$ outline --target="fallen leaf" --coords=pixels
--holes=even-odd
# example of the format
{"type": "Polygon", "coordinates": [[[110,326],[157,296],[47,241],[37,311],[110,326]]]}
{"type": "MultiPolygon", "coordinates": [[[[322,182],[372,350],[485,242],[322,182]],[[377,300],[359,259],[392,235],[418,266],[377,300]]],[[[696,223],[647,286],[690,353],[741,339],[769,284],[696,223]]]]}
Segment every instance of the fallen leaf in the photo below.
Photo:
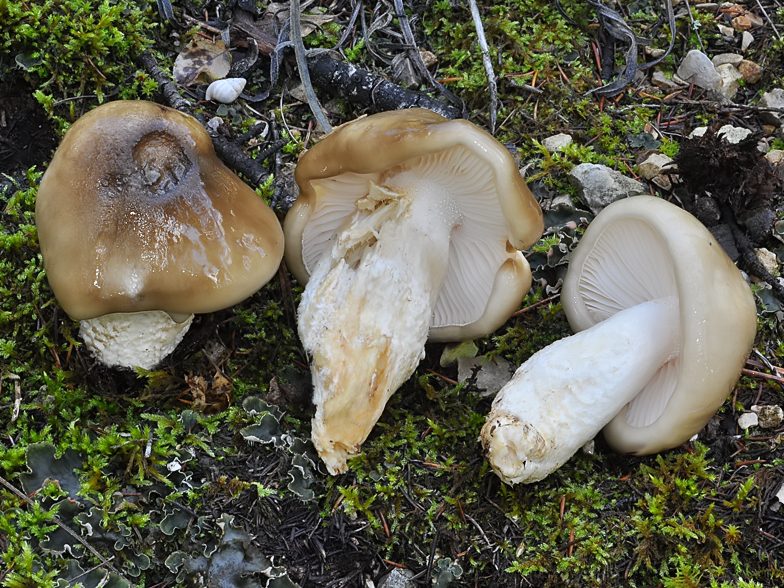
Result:
{"type": "Polygon", "coordinates": [[[183,85],[191,85],[195,83],[209,83],[217,79],[223,78],[228,74],[231,63],[231,56],[224,42],[220,40],[214,42],[209,39],[201,37],[196,37],[186,45],[177,57],[174,64],[173,75],[176,83],[183,85]]]}

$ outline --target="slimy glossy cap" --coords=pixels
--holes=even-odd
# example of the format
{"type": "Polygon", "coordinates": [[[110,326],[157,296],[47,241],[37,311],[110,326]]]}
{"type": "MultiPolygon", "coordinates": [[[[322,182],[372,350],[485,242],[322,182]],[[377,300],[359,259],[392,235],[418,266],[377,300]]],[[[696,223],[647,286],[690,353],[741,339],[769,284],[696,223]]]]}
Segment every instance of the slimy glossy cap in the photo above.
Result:
{"type": "Polygon", "coordinates": [[[283,236],[279,221],[262,199],[216,157],[208,132],[193,118],[173,109],[145,101],[116,101],[101,106],[84,115],[68,130],[39,186],[36,214],[41,248],[50,284],[61,306],[75,321],[114,313],[159,310],[175,315],[212,312],[233,305],[257,291],[274,275],[282,258],[283,236]]]}

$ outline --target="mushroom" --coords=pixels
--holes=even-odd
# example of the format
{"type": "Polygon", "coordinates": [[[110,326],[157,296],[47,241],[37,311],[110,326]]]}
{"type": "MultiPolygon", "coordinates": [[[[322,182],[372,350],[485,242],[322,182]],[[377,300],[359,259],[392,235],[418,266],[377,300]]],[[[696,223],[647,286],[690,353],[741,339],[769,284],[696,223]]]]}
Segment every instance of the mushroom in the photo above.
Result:
{"type": "Polygon", "coordinates": [[[80,332],[88,348],[106,365],[151,368],[171,352],[184,335],[195,313],[208,313],[233,305],[259,290],[276,272],[283,254],[283,236],[279,221],[262,199],[217,159],[207,131],[193,118],[173,109],[145,101],[118,101],[99,106],[76,121],[66,134],[40,184],[36,206],[36,219],[44,264],[50,285],[60,305],[71,318],[80,322],[80,332]]]}
{"type": "Polygon", "coordinates": [[[603,210],[589,226],[571,259],[560,300],[574,334],[536,353],[518,369],[511,381],[498,393],[480,437],[493,470],[508,484],[537,482],[557,469],[602,429],[610,447],[622,453],[649,454],[678,446],[695,435],[707,422],[733,389],[753,344],[756,326],[756,308],[749,286],[711,234],[696,218],[674,205],[654,197],[638,196],[615,202],[603,210]]]}
{"type": "Polygon", "coordinates": [[[305,348],[311,355],[316,409],[312,432],[313,442],[332,475],[346,470],[346,459],[356,453],[379,418],[389,397],[414,371],[424,352],[425,341],[465,340],[493,332],[515,310],[530,287],[530,268],[519,250],[531,246],[540,236],[543,226],[541,210],[527,188],[509,152],[491,136],[465,120],[450,121],[428,110],[414,109],[373,115],[341,126],[306,153],[297,166],[296,177],[301,193],[285,220],[286,263],[296,278],[306,286],[299,310],[298,329],[305,348]]]}

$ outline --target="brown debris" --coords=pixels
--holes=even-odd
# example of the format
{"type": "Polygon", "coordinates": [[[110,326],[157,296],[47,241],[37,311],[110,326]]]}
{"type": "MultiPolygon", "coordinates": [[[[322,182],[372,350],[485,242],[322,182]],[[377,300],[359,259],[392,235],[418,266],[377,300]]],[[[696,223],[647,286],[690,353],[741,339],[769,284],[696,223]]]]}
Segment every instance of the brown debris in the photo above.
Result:
{"type": "Polygon", "coordinates": [[[728,204],[737,219],[748,211],[769,206],[774,192],[779,182],[762,153],[757,150],[758,137],[753,135],[735,145],[728,143],[709,130],[703,136],[685,140],[681,144],[681,149],[675,159],[682,179],[689,191],[696,197],[708,192],[721,204],[728,204]]]}
{"type": "Polygon", "coordinates": [[[191,399],[181,397],[180,401],[190,405],[190,409],[207,414],[215,414],[227,410],[231,403],[231,395],[233,387],[230,381],[218,371],[209,382],[202,376],[189,376],[185,378],[188,388],[186,395],[190,395],[191,399]]]}
{"type": "Polygon", "coordinates": [[[276,16],[268,10],[261,19],[255,19],[251,13],[241,9],[237,9],[232,20],[230,31],[231,39],[231,46],[248,47],[248,38],[254,39],[258,45],[259,52],[269,55],[273,52],[277,44],[277,32],[282,24],[276,21],[276,16]]]}

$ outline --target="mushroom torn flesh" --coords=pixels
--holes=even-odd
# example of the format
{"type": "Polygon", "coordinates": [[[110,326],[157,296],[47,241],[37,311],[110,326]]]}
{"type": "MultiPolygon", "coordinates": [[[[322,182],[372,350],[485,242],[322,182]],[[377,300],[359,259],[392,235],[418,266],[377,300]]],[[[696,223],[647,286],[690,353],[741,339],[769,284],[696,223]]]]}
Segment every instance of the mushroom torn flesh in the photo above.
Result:
{"type": "Polygon", "coordinates": [[[371,116],[343,125],[308,152],[299,163],[296,175],[301,193],[285,222],[287,264],[298,279],[308,283],[300,306],[298,327],[304,346],[311,355],[316,413],[313,422],[313,442],[332,474],[346,470],[346,459],[357,453],[381,414],[391,394],[413,373],[424,354],[425,340],[460,340],[484,335],[498,328],[516,308],[530,286],[530,268],[518,249],[532,245],[542,232],[542,214],[522,179],[510,153],[491,136],[465,121],[449,121],[432,112],[416,109],[371,116]]]}

